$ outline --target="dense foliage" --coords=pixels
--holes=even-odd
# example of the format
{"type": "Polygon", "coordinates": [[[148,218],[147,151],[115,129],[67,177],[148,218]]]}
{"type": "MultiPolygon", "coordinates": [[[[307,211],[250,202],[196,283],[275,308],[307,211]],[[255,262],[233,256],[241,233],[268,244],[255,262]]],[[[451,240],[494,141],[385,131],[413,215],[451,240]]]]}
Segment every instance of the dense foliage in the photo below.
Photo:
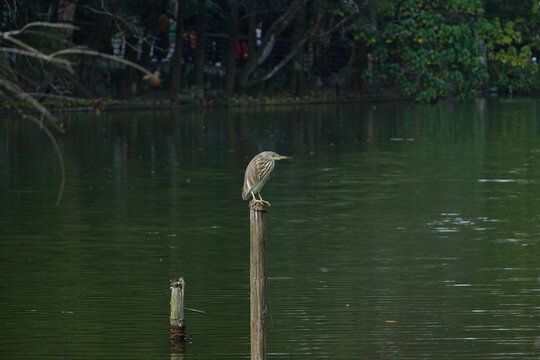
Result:
{"type": "Polygon", "coordinates": [[[452,95],[464,99],[475,97],[479,91],[491,87],[499,87],[503,90],[529,92],[538,89],[538,65],[532,56],[539,50],[536,29],[539,18],[537,1],[530,1],[526,7],[522,1],[507,5],[487,12],[490,3],[504,3],[500,1],[459,0],[407,0],[403,1],[383,1],[378,3],[375,18],[363,19],[364,25],[357,33],[356,38],[365,43],[375,62],[374,70],[365,72],[365,77],[383,86],[390,86],[423,102],[432,101],[443,96],[452,95]]]}
{"type": "MultiPolygon", "coordinates": [[[[462,99],[470,99],[485,91],[533,93],[540,89],[537,57],[540,50],[540,25],[539,2],[535,0],[512,1],[492,0],[304,0],[267,2],[258,0],[176,0],[150,1],[91,0],[87,1],[47,0],[39,2],[19,0],[4,1],[3,31],[16,29],[32,21],[66,21],[74,24],[80,29],[68,38],[70,46],[82,46],[102,52],[111,52],[111,38],[124,34],[127,43],[126,57],[153,71],[148,53],[151,45],[157,20],[164,11],[178,20],[185,32],[214,34],[211,41],[199,36],[198,44],[208,50],[193,54],[193,68],[186,63],[175,73],[171,64],[172,77],[165,74],[162,90],[170,84],[170,96],[195,85],[225,89],[229,96],[269,90],[301,94],[304,87],[340,87],[370,94],[386,94],[414,99],[421,102],[431,102],[443,97],[452,96],[462,99]],[[220,38],[234,39],[222,42],[220,64],[228,64],[219,81],[205,79],[204,67],[217,63],[204,58],[220,38]],[[235,48],[244,39],[250,49],[248,58],[239,59],[235,48]],[[264,24],[263,37],[255,42],[255,27],[258,22],[264,24]],[[142,47],[137,58],[133,50],[138,40],[142,47]],[[338,55],[346,59],[337,61],[338,55]]],[[[47,37],[28,33],[20,39],[48,54],[57,51],[68,43],[60,40],[61,30],[51,29],[47,37]]],[[[84,96],[95,95],[99,76],[94,70],[81,67],[79,73],[81,85],[71,86],[74,96],[81,96],[79,89],[86,89],[84,96]]],[[[128,97],[135,81],[134,75],[118,74],[104,77],[117,82],[113,96],[128,97]]],[[[36,76],[20,86],[27,92],[34,92],[50,80],[36,76]]],[[[6,76],[15,82],[23,82],[23,77],[14,80],[12,69],[24,74],[25,61],[4,66],[6,76]]]]}

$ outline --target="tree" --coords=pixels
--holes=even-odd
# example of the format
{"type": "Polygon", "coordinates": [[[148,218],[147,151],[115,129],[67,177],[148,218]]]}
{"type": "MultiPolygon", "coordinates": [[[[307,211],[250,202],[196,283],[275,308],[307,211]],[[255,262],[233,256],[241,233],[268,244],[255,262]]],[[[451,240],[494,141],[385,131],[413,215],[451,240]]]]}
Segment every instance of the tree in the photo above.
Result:
{"type": "MultiPolygon", "coordinates": [[[[72,1],[64,0],[59,0],[58,9],[58,23],[68,23],[73,24],[75,19],[75,14],[77,6],[78,0],[70,0],[72,1]]],[[[71,29],[65,29],[61,32],[65,41],[70,41],[72,36],[73,30],[71,29]]]]}
{"type": "Polygon", "coordinates": [[[298,15],[301,10],[305,7],[307,0],[295,0],[287,6],[271,24],[264,36],[258,51],[253,56],[249,56],[246,64],[242,69],[239,75],[238,82],[238,86],[240,90],[245,90],[258,83],[269,80],[271,78],[295,57],[308,41],[321,37],[329,36],[353,19],[358,15],[358,8],[354,2],[346,1],[340,2],[341,11],[339,15],[339,20],[332,24],[321,34],[309,36],[309,32],[305,32],[295,40],[294,44],[279,63],[258,77],[254,76],[255,70],[266,61],[273,49],[276,42],[283,32],[293,21],[298,15]]]}
{"type": "Polygon", "coordinates": [[[377,65],[375,71],[366,73],[366,76],[382,85],[401,89],[402,94],[412,96],[417,100],[423,102],[433,101],[442,96],[452,94],[462,98],[476,97],[477,90],[487,79],[487,69],[483,59],[483,49],[474,28],[474,24],[483,10],[480,3],[474,0],[457,2],[453,1],[419,0],[408,0],[403,2],[380,3],[376,21],[373,28],[362,31],[357,35],[367,43],[377,65]]]}
{"type": "Polygon", "coordinates": [[[176,17],[176,26],[175,47],[175,51],[172,58],[171,72],[170,95],[174,97],[177,93],[180,86],[181,73],[183,53],[183,42],[184,20],[186,0],[179,0],[178,5],[176,17]]]}
{"type": "Polygon", "coordinates": [[[305,4],[308,0],[294,0],[271,25],[263,38],[259,51],[251,56],[248,57],[248,61],[239,74],[238,83],[239,88],[244,90],[253,84],[250,80],[256,68],[262,64],[269,56],[278,38],[286,28],[292,21],[297,13],[305,4]]]}
{"type": "Polygon", "coordinates": [[[248,19],[248,48],[251,56],[253,55],[257,48],[256,45],[256,34],[257,14],[257,0],[248,0],[249,2],[248,6],[249,6],[247,15],[248,19]]]}
{"type": "MultiPolygon", "coordinates": [[[[119,94],[120,98],[127,99],[131,98],[133,81],[134,81],[134,67],[126,67],[124,72],[120,90],[119,94]]],[[[137,41],[134,33],[129,32],[125,32],[126,50],[125,49],[126,59],[131,62],[135,64],[137,55],[135,49],[136,43],[137,41]]]]}
{"type": "Polygon", "coordinates": [[[293,49],[297,48],[299,49],[292,59],[292,65],[290,68],[289,87],[289,91],[296,96],[300,96],[303,89],[304,78],[303,59],[303,47],[299,45],[304,36],[305,29],[306,6],[304,5],[300,10],[297,16],[294,25],[294,36],[292,44],[293,49]]]}
{"type": "Polygon", "coordinates": [[[486,8],[485,19],[478,22],[478,32],[482,34],[485,41],[486,53],[490,78],[489,84],[510,91],[530,92],[540,88],[538,77],[538,63],[532,58],[540,52],[540,41],[538,37],[538,27],[540,23],[539,2],[508,2],[500,3],[492,1],[486,1],[486,8]]]}
{"type": "Polygon", "coordinates": [[[206,0],[198,0],[197,32],[197,45],[195,61],[195,70],[194,81],[196,85],[201,86],[203,83],[204,72],[206,39],[207,15],[206,0]]]}
{"type": "Polygon", "coordinates": [[[226,74],[225,83],[225,90],[228,95],[233,95],[235,91],[236,61],[235,62],[236,54],[236,46],[238,39],[238,34],[239,12],[237,0],[230,0],[229,3],[230,12],[229,13],[229,32],[227,50],[226,74]]]}

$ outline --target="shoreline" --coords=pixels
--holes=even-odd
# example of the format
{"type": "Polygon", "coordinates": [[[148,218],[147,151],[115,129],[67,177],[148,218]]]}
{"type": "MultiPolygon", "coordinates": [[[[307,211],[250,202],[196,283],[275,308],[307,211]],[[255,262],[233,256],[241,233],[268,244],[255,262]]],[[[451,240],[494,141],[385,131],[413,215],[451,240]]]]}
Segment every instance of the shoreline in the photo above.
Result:
{"type": "MultiPolygon", "coordinates": [[[[296,106],[374,102],[407,101],[419,103],[412,98],[396,95],[370,93],[364,94],[357,93],[338,95],[333,94],[327,89],[326,91],[300,97],[293,97],[285,94],[279,95],[262,95],[255,97],[243,95],[228,98],[224,101],[217,101],[214,90],[207,91],[210,96],[195,98],[195,93],[180,93],[183,99],[178,100],[162,97],[151,97],[137,98],[130,100],[104,99],[82,99],[75,101],[78,103],[59,101],[42,103],[52,114],[73,114],[94,112],[98,115],[105,111],[109,112],[133,110],[138,111],[192,109],[192,110],[226,108],[256,107],[271,106],[296,106]]],[[[34,113],[39,111],[24,104],[19,104],[22,111],[34,113]]],[[[12,113],[16,109],[0,106],[0,113],[5,114],[12,113]]],[[[504,96],[503,94],[482,93],[477,98],[504,96]]],[[[507,95],[513,97],[521,97],[518,95],[507,95]]],[[[450,100],[454,98],[446,98],[441,100],[450,100]]]]}
{"type": "MultiPolygon", "coordinates": [[[[280,96],[261,96],[254,98],[245,96],[235,97],[222,102],[204,98],[197,101],[193,98],[191,102],[179,102],[172,99],[160,98],[138,98],[130,100],[102,99],[98,98],[94,99],[81,99],[75,104],[67,104],[63,101],[49,102],[42,104],[53,114],[84,113],[96,112],[98,115],[104,111],[116,111],[137,110],[141,111],[154,110],[198,109],[219,108],[229,108],[275,106],[313,105],[334,104],[374,101],[383,101],[414,100],[396,96],[379,96],[355,94],[353,95],[325,95],[323,96],[318,95],[314,96],[307,95],[302,97],[280,96]]],[[[27,112],[38,112],[38,111],[22,103],[20,109],[27,112]]],[[[0,107],[0,113],[7,114],[16,110],[12,108],[0,107]]]]}

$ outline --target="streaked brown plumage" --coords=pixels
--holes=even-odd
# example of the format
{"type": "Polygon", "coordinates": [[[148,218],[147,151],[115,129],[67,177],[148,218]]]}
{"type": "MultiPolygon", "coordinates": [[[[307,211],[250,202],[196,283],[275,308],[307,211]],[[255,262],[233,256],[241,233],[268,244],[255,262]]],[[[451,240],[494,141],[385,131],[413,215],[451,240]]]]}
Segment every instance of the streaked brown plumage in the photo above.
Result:
{"type": "Polygon", "coordinates": [[[277,154],[277,153],[269,151],[264,151],[255,156],[250,162],[245,170],[243,190],[242,191],[242,199],[247,200],[251,194],[253,201],[269,205],[271,204],[261,198],[260,191],[270,177],[275,165],[275,160],[290,159],[290,157],[277,154]],[[254,196],[258,193],[259,199],[254,196]]]}

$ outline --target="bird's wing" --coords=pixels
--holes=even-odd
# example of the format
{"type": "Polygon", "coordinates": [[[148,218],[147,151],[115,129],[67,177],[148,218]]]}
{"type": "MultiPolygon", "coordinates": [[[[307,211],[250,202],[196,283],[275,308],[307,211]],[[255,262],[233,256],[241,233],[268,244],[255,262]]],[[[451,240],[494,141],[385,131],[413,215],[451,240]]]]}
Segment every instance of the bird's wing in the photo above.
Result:
{"type": "Polygon", "coordinates": [[[258,167],[258,164],[255,157],[250,162],[246,168],[246,171],[244,175],[244,183],[242,191],[242,199],[246,201],[250,194],[250,192],[253,186],[259,179],[259,171],[256,172],[255,176],[250,172],[247,170],[252,168],[252,163],[255,163],[255,166],[258,167]]]}
{"type": "Polygon", "coordinates": [[[274,163],[273,161],[265,161],[262,159],[257,159],[256,163],[257,169],[257,180],[261,180],[261,179],[266,177],[267,174],[271,173],[273,169],[274,163]]]}

